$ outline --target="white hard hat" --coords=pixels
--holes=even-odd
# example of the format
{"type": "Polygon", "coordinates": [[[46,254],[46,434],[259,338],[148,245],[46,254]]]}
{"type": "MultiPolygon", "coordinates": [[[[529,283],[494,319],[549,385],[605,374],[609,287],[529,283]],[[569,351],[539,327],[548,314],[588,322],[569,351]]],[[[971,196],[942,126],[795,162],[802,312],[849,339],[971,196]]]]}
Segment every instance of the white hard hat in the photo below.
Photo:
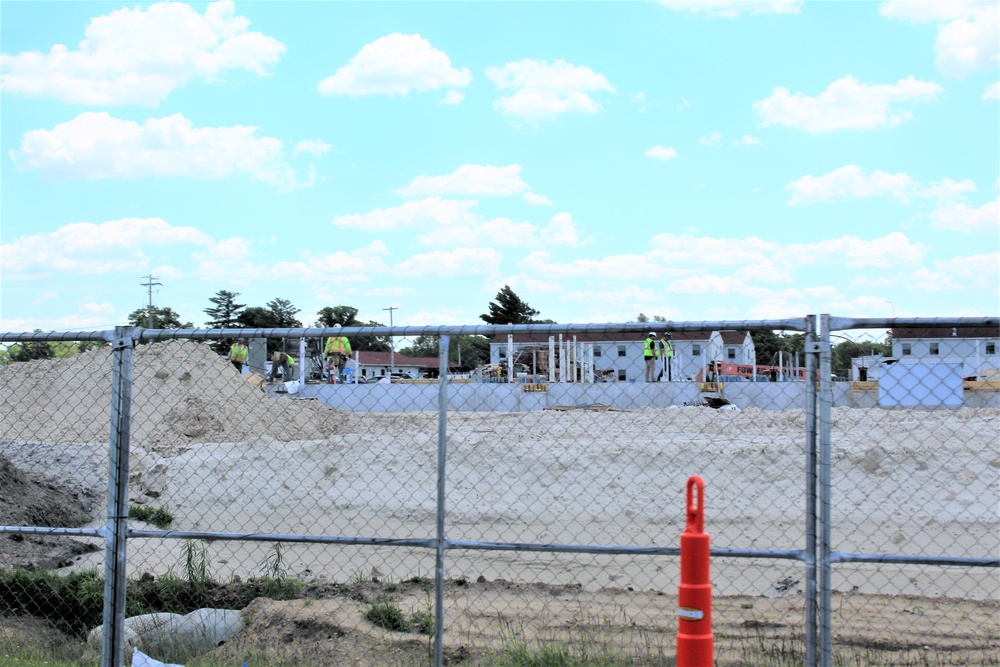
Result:
{"type": "Polygon", "coordinates": [[[650,337],[651,336],[655,336],[656,335],[655,332],[651,332],[653,331],[649,332],[650,337]]]}

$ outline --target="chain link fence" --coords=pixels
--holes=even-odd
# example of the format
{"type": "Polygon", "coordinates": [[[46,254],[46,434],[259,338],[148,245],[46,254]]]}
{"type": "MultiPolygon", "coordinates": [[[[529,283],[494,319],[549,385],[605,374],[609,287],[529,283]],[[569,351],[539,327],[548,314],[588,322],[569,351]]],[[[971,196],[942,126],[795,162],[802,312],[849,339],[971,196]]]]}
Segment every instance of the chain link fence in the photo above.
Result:
{"type": "Polygon", "coordinates": [[[79,664],[122,665],[135,647],[161,660],[195,665],[442,664],[673,664],[676,658],[678,558],[689,476],[705,479],[705,528],[711,536],[716,664],[1000,664],[998,487],[1000,406],[997,320],[852,320],[812,316],[786,320],[633,324],[182,331],[127,329],[98,333],[0,334],[9,362],[0,369],[0,615],[5,626],[0,650],[63,655],[79,664]],[[325,340],[339,336],[438,336],[440,354],[435,359],[355,354],[339,363],[323,358],[325,340]],[[490,337],[490,363],[475,370],[459,367],[449,341],[470,334],[490,337]],[[760,365],[752,334],[780,331],[799,343],[760,365]],[[238,370],[227,356],[238,336],[250,343],[245,368],[238,370]],[[12,361],[46,345],[58,358],[12,361]]]}

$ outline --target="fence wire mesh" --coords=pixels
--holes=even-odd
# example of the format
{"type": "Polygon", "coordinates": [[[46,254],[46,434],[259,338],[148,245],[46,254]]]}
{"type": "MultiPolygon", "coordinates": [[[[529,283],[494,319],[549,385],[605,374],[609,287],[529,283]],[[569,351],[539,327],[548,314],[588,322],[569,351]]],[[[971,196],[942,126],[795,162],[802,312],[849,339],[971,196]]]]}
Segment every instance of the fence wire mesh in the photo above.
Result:
{"type": "Polygon", "coordinates": [[[866,328],[829,328],[816,345],[807,319],[772,322],[660,324],[654,340],[634,325],[368,329],[344,334],[417,335],[491,333],[490,364],[461,370],[453,358],[419,359],[355,355],[342,364],[323,358],[327,330],[200,332],[119,331],[91,337],[90,349],[78,354],[72,334],[3,334],[8,360],[32,346],[66,346],[60,357],[8,363],[0,369],[0,538],[4,651],[33,647],[86,664],[123,665],[135,647],[161,660],[202,665],[373,664],[542,664],[675,664],[677,630],[678,542],[685,525],[684,485],[693,474],[706,480],[705,521],[711,540],[716,664],[1000,664],[997,426],[1000,408],[989,371],[997,364],[995,321],[984,321],[975,380],[965,379],[976,355],[944,342],[945,323],[889,339],[866,328]],[[115,517],[109,436],[127,441],[127,517],[115,517]],[[778,329],[801,334],[797,350],[761,360],[751,335],[778,329]],[[104,584],[117,547],[126,566],[125,602],[110,601],[104,584]],[[250,342],[246,368],[237,369],[227,356],[238,334],[250,342]],[[913,354],[934,342],[947,373],[913,354]],[[115,380],[128,387],[128,411],[113,402],[115,380]],[[114,546],[112,524],[127,525],[127,543],[114,546]],[[124,619],[125,635],[116,642],[102,637],[124,619]],[[125,374],[112,373],[126,348],[131,351],[125,374]],[[644,351],[654,350],[649,377],[644,351]]]}

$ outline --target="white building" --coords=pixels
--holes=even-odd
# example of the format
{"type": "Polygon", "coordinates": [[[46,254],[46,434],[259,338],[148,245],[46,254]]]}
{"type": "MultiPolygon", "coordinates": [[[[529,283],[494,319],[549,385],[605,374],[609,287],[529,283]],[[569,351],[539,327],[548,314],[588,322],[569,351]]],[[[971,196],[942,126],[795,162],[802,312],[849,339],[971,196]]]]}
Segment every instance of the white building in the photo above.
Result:
{"type": "MultiPolygon", "coordinates": [[[[572,335],[524,334],[494,336],[490,345],[491,364],[505,366],[508,362],[508,355],[513,355],[513,361],[526,367],[528,373],[547,376],[550,345],[554,348],[555,366],[560,367],[560,359],[565,358],[567,368],[575,361],[589,366],[592,353],[594,376],[599,377],[606,372],[619,381],[642,381],[645,375],[644,344],[649,331],[576,334],[572,335]]],[[[710,361],[753,365],[756,353],[749,331],[704,331],[670,331],[674,352],[669,373],[672,380],[693,380],[710,361]]],[[[662,323],[648,323],[658,337],[664,330],[662,323]]],[[[666,372],[660,381],[668,380],[666,372]]],[[[590,370],[584,367],[584,375],[590,370]]]]}
{"type": "Polygon", "coordinates": [[[1000,327],[951,327],[947,328],[895,328],[891,330],[892,346],[892,356],[902,364],[959,363],[963,365],[963,376],[985,376],[995,374],[1000,367],[1000,355],[998,355],[998,343],[1000,343],[1000,327]]]}

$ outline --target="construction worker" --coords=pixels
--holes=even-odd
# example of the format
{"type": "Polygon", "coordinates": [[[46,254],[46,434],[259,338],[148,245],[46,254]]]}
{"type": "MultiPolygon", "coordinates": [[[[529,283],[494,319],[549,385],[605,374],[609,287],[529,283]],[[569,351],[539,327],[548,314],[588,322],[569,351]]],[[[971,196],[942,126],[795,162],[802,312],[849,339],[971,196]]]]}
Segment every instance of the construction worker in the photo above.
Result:
{"type": "Polygon", "coordinates": [[[671,339],[671,334],[665,331],[658,342],[658,355],[660,358],[663,369],[660,371],[659,378],[663,377],[664,372],[666,373],[668,382],[672,380],[672,358],[674,354],[674,350],[671,339]]]}
{"type": "Polygon", "coordinates": [[[238,338],[234,344],[231,347],[229,354],[229,359],[238,372],[242,374],[247,358],[248,352],[248,348],[243,338],[238,338]]]}
{"type": "Polygon", "coordinates": [[[272,364],[269,376],[269,381],[274,383],[277,371],[280,367],[283,381],[287,382],[293,379],[293,372],[296,360],[286,353],[279,351],[275,351],[272,355],[272,364]]]}
{"type": "Polygon", "coordinates": [[[656,361],[657,357],[656,342],[656,336],[655,332],[650,332],[644,343],[643,353],[645,364],[645,381],[650,383],[656,381],[656,361]]]}
{"type": "Polygon", "coordinates": [[[331,373],[336,368],[338,381],[343,381],[345,367],[348,359],[352,353],[351,345],[346,337],[342,336],[328,337],[324,351],[324,356],[327,360],[327,367],[331,373]]]}

